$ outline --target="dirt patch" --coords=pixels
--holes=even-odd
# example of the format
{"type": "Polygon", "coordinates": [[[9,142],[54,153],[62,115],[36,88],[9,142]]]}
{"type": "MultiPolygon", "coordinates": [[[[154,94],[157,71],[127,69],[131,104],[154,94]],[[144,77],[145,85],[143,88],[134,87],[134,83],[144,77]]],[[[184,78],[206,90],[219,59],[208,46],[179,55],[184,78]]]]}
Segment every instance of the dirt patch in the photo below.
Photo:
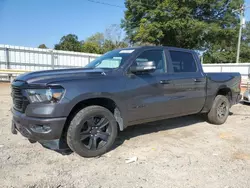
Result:
{"type": "Polygon", "coordinates": [[[99,158],[94,158],[90,159],[82,158],[75,154],[66,155],[62,155],[44,148],[38,143],[30,144],[27,139],[19,135],[12,135],[10,131],[11,119],[10,107],[11,109],[10,86],[7,84],[0,84],[0,187],[23,187],[42,188],[46,187],[83,188],[133,188],[137,187],[150,188],[154,187],[161,188],[172,187],[189,188],[223,188],[227,187],[238,188],[250,188],[250,144],[249,140],[250,126],[250,106],[241,104],[234,106],[231,110],[232,113],[225,124],[220,126],[211,125],[198,116],[190,116],[130,127],[120,133],[115,143],[113,150],[99,158]],[[138,159],[133,162],[126,165],[126,159],[135,157],[138,159]]]}
{"type": "Polygon", "coordinates": [[[233,159],[242,160],[250,160],[250,153],[239,152],[235,152],[233,155],[233,159]]]}
{"type": "Polygon", "coordinates": [[[234,133],[227,132],[223,132],[219,134],[219,137],[222,139],[230,141],[239,142],[240,142],[240,138],[238,138],[234,135],[232,134],[234,133]]]}

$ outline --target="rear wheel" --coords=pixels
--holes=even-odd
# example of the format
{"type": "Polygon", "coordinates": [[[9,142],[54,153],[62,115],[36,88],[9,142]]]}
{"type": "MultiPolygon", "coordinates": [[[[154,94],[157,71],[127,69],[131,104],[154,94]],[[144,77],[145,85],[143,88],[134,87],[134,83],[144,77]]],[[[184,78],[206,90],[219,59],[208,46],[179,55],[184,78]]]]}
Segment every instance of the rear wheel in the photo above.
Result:
{"type": "Polygon", "coordinates": [[[110,150],[117,136],[117,123],[112,113],[107,109],[103,107],[99,106],[90,106],[85,108],[78,112],[72,120],[69,127],[67,134],[67,142],[70,148],[75,152],[81,156],[86,157],[93,157],[101,155],[105,153],[110,150]]]}
{"type": "Polygon", "coordinates": [[[209,113],[208,114],[208,119],[210,123],[218,125],[222,124],[227,120],[229,113],[230,104],[228,98],[222,95],[217,95],[215,99],[214,100],[212,107],[209,113]]]}

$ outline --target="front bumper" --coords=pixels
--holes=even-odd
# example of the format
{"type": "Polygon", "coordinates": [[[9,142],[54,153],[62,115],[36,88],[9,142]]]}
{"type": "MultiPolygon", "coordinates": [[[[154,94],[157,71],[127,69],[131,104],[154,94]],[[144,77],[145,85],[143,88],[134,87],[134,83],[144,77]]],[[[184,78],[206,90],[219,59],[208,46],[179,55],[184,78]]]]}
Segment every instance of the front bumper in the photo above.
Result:
{"type": "Polygon", "coordinates": [[[24,114],[19,112],[14,109],[12,109],[13,118],[12,123],[12,127],[11,129],[13,134],[17,134],[17,130],[19,132],[25,137],[29,139],[34,141],[38,141],[51,140],[60,139],[62,134],[63,128],[66,121],[66,117],[54,118],[39,118],[29,117],[24,114]]]}

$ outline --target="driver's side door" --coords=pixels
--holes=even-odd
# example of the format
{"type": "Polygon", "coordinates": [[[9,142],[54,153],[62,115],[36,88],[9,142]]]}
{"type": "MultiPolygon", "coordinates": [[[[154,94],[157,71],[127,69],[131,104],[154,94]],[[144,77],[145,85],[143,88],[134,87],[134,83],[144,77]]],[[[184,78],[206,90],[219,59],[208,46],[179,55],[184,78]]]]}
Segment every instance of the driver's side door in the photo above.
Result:
{"type": "Polygon", "coordinates": [[[171,96],[171,89],[173,86],[169,80],[170,78],[167,72],[167,68],[165,52],[161,48],[156,50],[146,50],[136,57],[134,63],[145,61],[153,61],[156,66],[156,71],[149,73],[134,73],[127,76],[126,86],[127,90],[126,94],[127,98],[128,115],[129,123],[133,122],[142,121],[146,122],[152,120],[156,120],[168,114],[175,113],[175,106],[171,104],[170,98],[171,96]]]}

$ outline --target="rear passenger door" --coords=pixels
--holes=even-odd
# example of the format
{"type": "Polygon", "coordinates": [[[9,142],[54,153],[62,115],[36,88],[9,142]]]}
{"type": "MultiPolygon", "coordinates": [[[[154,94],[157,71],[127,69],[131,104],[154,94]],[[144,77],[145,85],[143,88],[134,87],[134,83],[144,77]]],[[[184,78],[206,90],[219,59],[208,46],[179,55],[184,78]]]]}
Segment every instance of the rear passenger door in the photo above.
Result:
{"type": "Polygon", "coordinates": [[[174,87],[174,95],[176,100],[176,105],[178,105],[179,111],[182,115],[189,114],[198,113],[203,107],[205,102],[206,96],[206,79],[198,63],[194,52],[182,50],[169,49],[168,51],[169,61],[171,62],[170,69],[173,81],[174,87]]]}

